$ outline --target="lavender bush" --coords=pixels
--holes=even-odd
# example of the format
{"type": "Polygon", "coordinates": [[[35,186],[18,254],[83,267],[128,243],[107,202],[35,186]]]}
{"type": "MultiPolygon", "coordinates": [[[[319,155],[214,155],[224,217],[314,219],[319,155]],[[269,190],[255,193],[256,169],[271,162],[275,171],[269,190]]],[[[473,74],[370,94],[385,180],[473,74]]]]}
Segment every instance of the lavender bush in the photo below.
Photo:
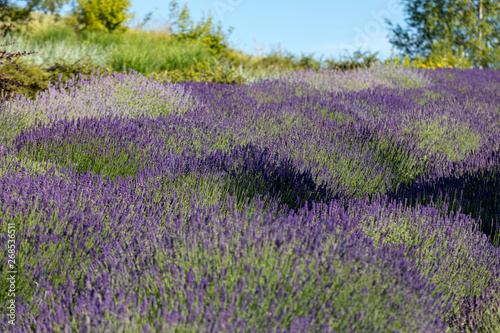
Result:
{"type": "MultiPolygon", "coordinates": [[[[9,225],[16,225],[16,326],[9,325],[6,293],[0,294],[2,330],[15,332],[94,331],[119,332],[201,331],[290,332],[314,331],[329,332],[467,332],[500,329],[497,292],[500,279],[500,254],[497,245],[497,225],[500,219],[500,134],[500,73],[491,70],[440,70],[424,72],[380,67],[370,71],[345,74],[334,72],[307,73],[240,86],[199,83],[164,84],[133,72],[76,79],[66,86],[56,85],[33,101],[18,96],[1,109],[2,142],[0,147],[0,245],[7,246],[9,225]]],[[[9,281],[1,279],[0,288],[7,291],[9,281]]],[[[0,270],[7,272],[7,258],[3,258],[0,270]]]]}
{"type": "Polygon", "coordinates": [[[41,120],[51,120],[67,117],[71,119],[81,117],[123,116],[130,117],[146,116],[155,117],[172,113],[183,113],[190,108],[195,106],[196,101],[190,99],[190,93],[181,87],[170,84],[161,84],[151,78],[146,78],[132,70],[128,74],[124,69],[123,73],[116,73],[102,76],[99,72],[93,73],[88,78],[82,75],[65,83],[56,83],[50,86],[47,91],[40,93],[33,101],[24,96],[17,96],[18,100],[6,103],[4,112],[18,115],[25,126],[32,123],[37,117],[41,120]]]}
{"type": "Polygon", "coordinates": [[[306,70],[298,71],[294,74],[283,77],[284,80],[295,83],[302,88],[308,88],[318,90],[321,92],[331,92],[349,90],[357,91],[369,89],[375,86],[379,86],[393,88],[401,87],[408,88],[417,88],[424,87],[431,84],[431,79],[426,75],[421,72],[408,68],[393,68],[379,64],[367,68],[363,68],[350,71],[334,71],[323,69],[318,71],[306,70]]]}

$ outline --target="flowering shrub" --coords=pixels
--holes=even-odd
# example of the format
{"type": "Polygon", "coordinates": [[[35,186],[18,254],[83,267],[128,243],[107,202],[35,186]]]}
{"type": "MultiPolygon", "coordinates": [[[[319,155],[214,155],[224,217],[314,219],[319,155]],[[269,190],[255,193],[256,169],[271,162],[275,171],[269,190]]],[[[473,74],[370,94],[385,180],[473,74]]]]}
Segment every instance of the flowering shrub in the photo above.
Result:
{"type": "MultiPolygon", "coordinates": [[[[500,112],[500,72],[488,70],[441,69],[424,74],[416,69],[379,68],[343,74],[336,72],[303,73],[247,85],[224,85],[204,82],[162,83],[133,72],[77,79],[66,85],[56,85],[33,101],[19,97],[8,102],[0,114],[0,247],[8,244],[7,230],[15,224],[16,266],[16,326],[8,326],[7,293],[0,293],[0,326],[11,331],[239,331],[381,331],[424,332],[469,331],[500,328],[497,314],[500,261],[496,226],[500,220],[500,112]]],[[[9,281],[1,279],[0,289],[7,290],[9,281]]],[[[1,271],[7,272],[7,258],[2,259],[1,271]]]]}
{"type": "Polygon", "coordinates": [[[35,99],[31,100],[24,96],[17,95],[16,100],[6,104],[6,112],[20,114],[27,121],[33,121],[37,117],[45,119],[88,117],[125,116],[129,117],[146,116],[154,117],[174,113],[181,114],[197,104],[190,99],[189,92],[182,87],[169,84],[162,84],[152,78],[147,78],[132,70],[103,76],[98,70],[92,73],[88,77],[80,74],[77,78],[73,77],[65,83],[59,82],[50,85],[48,90],[39,93],[35,99]]]}
{"type": "Polygon", "coordinates": [[[437,68],[452,68],[467,69],[472,68],[472,62],[463,56],[457,56],[451,53],[451,51],[448,51],[444,54],[432,53],[425,58],[418,56],[414,59],[410,59],[406,54],[402,57],[398,55],[385,61],[385,64],[397,67],[414,68],[428,68],[432,69],[437,68]]]}
{"type": "Polygon", "coordinates": [[[307,86],[322,92],[332,92],[344,90],[353,90],[355,91],[364,90],[378,86],[392,88],[400,87],[409,88],[415,87],[416,88],[424,87],[432,83],[426,74],[405,68],[391,68],[387,66],[377,65],[373,65],[372,67],[355,70],[351,72],[331,71],[327,70],[313,71],[299,71],[291,75],[287,75],[284,79],[298,84],[300,87],[307,86]]]}

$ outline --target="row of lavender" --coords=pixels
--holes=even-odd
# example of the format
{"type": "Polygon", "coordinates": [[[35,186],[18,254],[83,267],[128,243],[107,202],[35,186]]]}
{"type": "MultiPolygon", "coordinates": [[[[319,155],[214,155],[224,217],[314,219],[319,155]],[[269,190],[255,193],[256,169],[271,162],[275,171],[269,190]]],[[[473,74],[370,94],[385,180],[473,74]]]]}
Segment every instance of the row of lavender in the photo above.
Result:
{"type": "MultiPolygon", "coordinates": [[[[151,331],[174,330],[219,331],[411,331],[478,330],[498,327],[500,252],[477,226],[492,235],[499,218],[499,179],[500,73],[489,71],[440,70],[426,74],[398,69],[376,68],[348,75],[331,72],[300,72],[291,77],[244,86],[187,83],[180,85],[164,85],[133,73],[78,80],[50,90],[31,102],[21,97],[4,105],[0,116],[3,139],[0,149],[0,215],[3,247],[7,242],[7,223],[17,225],[18,272],[17,325],[11,331],[151,331]],[[370,80],[378,87],[365,89],[370,80]]],[[[6,289],[8,282],[2,278],[0,288],[6,289]]],[[[3,259],[1,271],[7,270],[3,259]]]]}

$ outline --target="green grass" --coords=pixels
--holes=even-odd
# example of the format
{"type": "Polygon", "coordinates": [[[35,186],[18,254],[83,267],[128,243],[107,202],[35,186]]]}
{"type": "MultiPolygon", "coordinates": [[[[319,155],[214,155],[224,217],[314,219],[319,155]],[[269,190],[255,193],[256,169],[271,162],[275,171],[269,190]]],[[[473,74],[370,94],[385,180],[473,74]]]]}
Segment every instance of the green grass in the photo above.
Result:
{"type": "Polygon", "coordinates": [[[124,66],[128,69],[133,69],[145,75],[166,70],[182,70],[210,57],[211,53],[207,47],[199,41],[187,39],[174,39],[164,34],[130,31],[123,33],[111,33],[95,31],[78,36],[70,26],[43,29],[28,35],[10,34],[4,39],[7,43],[16,42],[16,44],[6,47],[6,51],[13,52],[19,50],[34,50],[38,53],[24,57],[25,60],[31,59],[36,64],[43,67],[49,64],[58,58],[63,59],[79,59],[89,55],[95,64],[101,66],[110,65],[113,71],[121,72],[124,66]]]}
{"type": "Polygon", "coordinates": [[[170,70],[181,70],[195,65],[197,61],[207,59],[211,54],[208,48],[199,41],[186,39],[182,40],[170,38],[168,35],[131,31],[123,34],[113,34],[102,32],[96,32],[88,33],[84,38],[84,43],[88,43],[91,45],[97,45],[103,48],[110,44],[110,64],[114,71],[121,71],[124,66],[128,69],[132,68],[137,71],[145,75],[155,72],[170,70]]]}
{"type": "Polygon", "coordinates": [[[99,45],[78,43],[77,41],[71,38],[67,39],[60,39],[56,28],[44,34],[40,33],[34,36],[19,36],[15,34],[6,35],[1,43],[10,43],[15,42],[15,44],[3,47],[2,49],[8,52],[15,53],[19,51],[34,51],[38,53],[23,56],[21,59],[27,61],[31,60],[35,64],[43,68],[50,67],[57,59],[70,60],[76,61],[89,55],[94,64],[98,66],[105,66],[109,61],[109,55],[110,51],[109,47],[104,48],[99,45]],[[35,39],[38,35],[41,39],[35,39]]]}

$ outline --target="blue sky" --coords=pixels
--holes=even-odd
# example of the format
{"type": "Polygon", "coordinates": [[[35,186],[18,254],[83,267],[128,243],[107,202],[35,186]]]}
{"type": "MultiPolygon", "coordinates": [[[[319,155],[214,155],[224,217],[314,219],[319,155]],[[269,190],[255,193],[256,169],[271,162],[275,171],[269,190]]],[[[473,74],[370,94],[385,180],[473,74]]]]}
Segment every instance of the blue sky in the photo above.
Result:
{"type": "MultiPolygon", "coordinates": [[[[195,22],[201,18],[203,13],[211,12],[216,22],[220,20],[222,26],[225,31],[231,26],[235,27],[229,40],[232,47],[250,54],[264,54],[280,47],[297,55],[314,53],[315,58],[339,57],[346,54],[345,50],[352,52],[359,49],[364,51],[379,52],[379,58],[383,59],[391,55],[391,45],[388,41],[388,30],[383,18],[387,18],[396,23],[404,23],[405,14],[399,0],[341,0],[321,1],[317,0],[301,1],[294,0],[282,1],[244,0],[192,0],[178,2],[181,6],[186,3],[195,22]]],[[[135,12],[135,23],[140,23],[148,12],[153,12],[153,16],[147,27],[151,29],[164,27],[169,15],[168,7],[170,0],[132,0],[129,12],[135,12]]],[[[131,20],[130,25],[135,25],[131,20]]]]}

